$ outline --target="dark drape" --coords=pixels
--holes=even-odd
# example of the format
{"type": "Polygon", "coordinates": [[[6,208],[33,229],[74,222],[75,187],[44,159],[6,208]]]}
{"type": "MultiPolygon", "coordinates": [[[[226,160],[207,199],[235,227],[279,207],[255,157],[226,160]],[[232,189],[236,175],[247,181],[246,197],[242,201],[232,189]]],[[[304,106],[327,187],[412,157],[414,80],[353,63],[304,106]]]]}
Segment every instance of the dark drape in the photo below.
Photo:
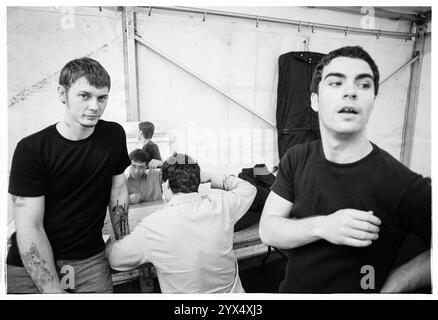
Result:
{"type": "Polygon", "coordinates": [[[275,180],[275,176],[269,172],[265,164],[258,164],[251,168],[243,168],[241,172],[238,175],[238,177],[249,182],[256,187],[257,191],[255,198],[253,202],[248,210],[242,218],[236,223],[234,227],[234,231],[238,231],[246,228],[258,222],[259,222],[262,211],[265,203],[270,191],[270,187],[271,187],[275,180]]]}
{"type": "Polygon", "coordinates": [[[278,134],[278,146],[280,159],[289,148],[297,144],[320,139],[318,119],[317,113],[312,110],[310,104],[310,86],[314,69],[325,54],[314,52],[303,51],[301,52],[291,52],[284,54],[279,57],[279,72],[277,98],[277,105],[276,118],[278,134]]]}

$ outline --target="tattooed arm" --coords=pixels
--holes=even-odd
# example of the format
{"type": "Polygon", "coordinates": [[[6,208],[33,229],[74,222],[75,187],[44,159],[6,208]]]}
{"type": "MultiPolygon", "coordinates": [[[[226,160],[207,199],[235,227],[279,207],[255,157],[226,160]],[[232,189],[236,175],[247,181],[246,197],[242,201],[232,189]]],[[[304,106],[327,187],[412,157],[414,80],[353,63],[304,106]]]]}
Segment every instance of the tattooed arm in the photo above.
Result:
{"type": "Polygon", "coordinates": [[[116,240],[121,239],[129,233],[128,213],[129,199],[128,191],[127,191],[124,174],[123,173],[113,177],[112,182],[111,196],[109,204],[109,212],[116,240]]]}
{"type": "Polygon", "coordinates": [[[44,210],[44,196],[36,197],[19,197],[12,195],[12,201],[15,218],[16,231],[17,241],[23,264],[30,276],[41,293],[66,293],[62,288],[56,269],[52,249],[43,226],[44,210]]]}

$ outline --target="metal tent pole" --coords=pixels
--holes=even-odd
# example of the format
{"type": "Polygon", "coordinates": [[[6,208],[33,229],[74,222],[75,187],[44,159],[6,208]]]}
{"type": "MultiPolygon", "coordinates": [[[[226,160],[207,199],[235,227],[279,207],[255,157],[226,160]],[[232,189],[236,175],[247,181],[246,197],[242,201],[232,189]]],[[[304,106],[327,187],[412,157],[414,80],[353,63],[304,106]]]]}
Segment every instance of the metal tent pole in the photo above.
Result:
{"type": "Polygon", "coordinates": [[[251,108],[242,102],[228,94],[224,92],[216,86],[209,81],[180,63],[173,59],[154,47],[143,39],[137,34],[136,34],[134,39],[149,49],[163,58],[194,77],[202,82],[220,94],[233,102],[246,110],[264,122],[275,128],[275,124],[267,120],[260,114],[251,109],[251,108]]]}
{"type": "Polygon", "coordinates": [[[401,148],[400,157],[401,162],[408,167],[410,166],[413,146],[418,101],[421,78],[421,72],[425,43],[425,37],[426,25],[418,25],[419,35],[415,40],[413,56],[419,56],[419,58],[412,66],[412,71],[409,85],[407,105],[406,105],[401,148]]]}
{"type": "Polygon", "coordinates": [[[288,19],[254,15],[248,14],[228,12],[226,11],[213,10],[197,8],[183,7],[173,7],[153,6],[149,7],[135,7],[139,9],[147,10],[150,16],[151,11],[155,9],[162,10],[203,14],[203,20],[204,22],[207,15],[238,18],[256,21],[256,26],[258,26],[260,22],[269,22],[293,25],[296,26],[304,26],[308,25],[311,28],[313,33],[315,28],[333,30],[341,31],[346,33],[357,33],[373,35],[377,37],[384,36],[407,39],[418,36],[418,33],[402,32],[373,29],[367,29],[347,26],[317,23],[309,21],[303,21],[288,19]]]}

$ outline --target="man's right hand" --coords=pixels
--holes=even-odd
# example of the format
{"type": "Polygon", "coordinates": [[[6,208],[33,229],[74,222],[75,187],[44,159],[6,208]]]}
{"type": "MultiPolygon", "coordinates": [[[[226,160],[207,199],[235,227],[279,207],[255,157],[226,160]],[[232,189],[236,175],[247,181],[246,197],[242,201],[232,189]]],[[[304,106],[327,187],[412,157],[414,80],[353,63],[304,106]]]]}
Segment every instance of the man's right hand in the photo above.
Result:
{"type": "Polygon", "coordinates": [[[129,195],[130,201],[131,204],[135,204],[139,203],[141,199],[141,195],[136,193],[129,195]]]}
{"type": "Polygon", "coordinates": [[[372,241],[378,239],[379,227],[381,220],[374,215],[372,211],[364,211],[353,209],[341,209],[332,214],[325,216],[321,216],[321,222],[319,228],[319,235],[324,239],[336,245],[344,245],[356,247],[363,247],[371,245],[372,241]]]}

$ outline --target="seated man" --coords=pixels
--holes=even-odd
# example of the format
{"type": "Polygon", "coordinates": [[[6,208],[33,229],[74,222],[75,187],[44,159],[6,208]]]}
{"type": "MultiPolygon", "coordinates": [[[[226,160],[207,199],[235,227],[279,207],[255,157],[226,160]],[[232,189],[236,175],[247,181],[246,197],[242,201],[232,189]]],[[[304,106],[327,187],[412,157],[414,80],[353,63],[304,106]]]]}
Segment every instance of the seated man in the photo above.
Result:
{"type": "Polygon", "coordinates": [[[156,267],[158,279],[163,293],[217,293],[244,292],[238,273],[238,266],[233,250],[233,226],[249,208],[256,194],[256,188],[249,183],[233,176],[201,174],[199,165],[186,155],[175,154],[164,162],[162,170],[164,185],[164,195],[168,202],[164,208],[144,218],[131,234],[108,248],[108,260],[113,269],[124,271],[132,269],[149,261],[156,267]],[[224,193],[213,193],[202,199],[198,192],[199,183],[211,182],[211,187],[225,189],[224,193]]]}
{"type": "Polygon", "coordinates": [[[129,155],[131,162],[129,169],[129,175],[126,182],[129,195],[129,204],[135,204],[146,201],[162,200],[161,169],[153,169],[147,170],[147,164],[149,161],[149,154],[140,149],[134,149],[129,155]]]}
{"type": "Polygon", "coordinates": [[[151,140],[154,134],[155,129],[154,124],[148,121],[139,123],[139,137],[138,135],[140,141],[143,145],[142,150],[148,153],[150,157],[150,161],[148,164],[148,168],[154,169],[162,166],[163,162],[161,156],[158,146],[151,140]]]}

